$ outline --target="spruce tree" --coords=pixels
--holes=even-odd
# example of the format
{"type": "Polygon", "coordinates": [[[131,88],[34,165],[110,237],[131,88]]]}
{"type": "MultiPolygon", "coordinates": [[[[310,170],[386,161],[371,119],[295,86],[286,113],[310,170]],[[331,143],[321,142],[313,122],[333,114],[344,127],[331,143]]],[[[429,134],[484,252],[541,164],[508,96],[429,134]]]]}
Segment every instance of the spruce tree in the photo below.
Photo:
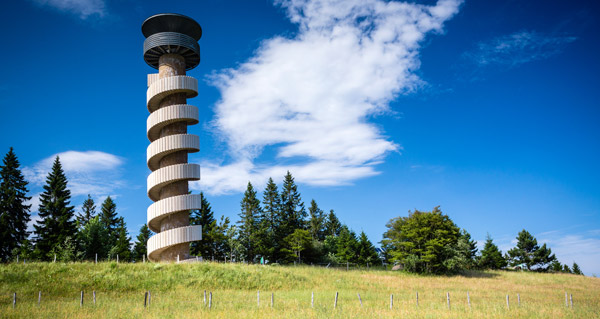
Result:
{"type": "Polygon", "coordinates": [[[136,241],[132,252],[132,256],[135,261],[141,261],[145,258],[142,256],[147,255],[147,243],[148,239],[153,235],[146,223],[140,229],[138,236],[136,237],[136,241]]]}
{"type": "Polygon", "coordinates": [[[503,257],[501,252],[498,248],[493,242],[492,239],[488,232],[485,243],[484,248],[481,252],[481,256],[479,258],[479,267],[483,269],[501,269],[507,266],[507,260],[503,257]]]}
{"type": "Polygon", "coordinates": [[[20,164],[14,152],[12,146],[3,160],[0,170],[0,262],[6,262],[11,256],[13,250],[18,249],[21,243],[26,243],[28,236],[27,227],[30,217],[29,213],[31,205],[26,205],[26,202],[32,198],[25,195],[28,191],[26,182],[20,170],[20,164]]]}
{"type": "Polygon", "coordinates": [[[244,194],[244,197],[241,202],[240,221],[237,222],[240,224],[239,231],[239,239],[245,250],[245,254],[251,263],[252,262],[257,253],[256,249],[259,238],[257,235],[258,226],[260,223],[259,217],[261,213],[260,201],[258,200],[256,192],[250,182],[248,182],[247,189],[244,194]]]}
{"type": "Polygon", "coordinates": [[[342,225],[338,238],[336,255],[341,261],[345,262],[349,262],[353,263],[358,261],[358,252],[357,254],[358,246],[358,241],[354,232],[349,229],[346,225],[342,225]]]}
{"type": "Polygon", "coordinates": [[[324,226],[325,218],[323,210],[320,209],[314,199],[312,199],[309,209],[309,219],[308,223],[309,227],[309,231],[313,240],[318,240],[320,241],[324,240],[325,235],[324,226]]]}
{"type": "Polygon", "coordinates": [[[76,227],[74,219],[74,207],[70,205],[70,192],[67,188],[67,180],[58,156],[57,156],[53,164],[52,169],[46,179],[46,185],[43,186],[44,191],[40,196],[39,214],[40,220],[34,225],[35,243],[35,251],[39,258],[46,260],[51,259],[51,251],[68,241],[76,236],[76,227]]]}
{"type": "Polygon", "coordinates": [[[99,259],[105,258],[108,254],[108,252],[111,247],[108,246],[108,231],[100,221],[99,216],[94,216],[82,227],[78,234],[79,241],[84,260],[95,260],[97,254],[99,259]]]}
{"type": "Polygon", "coordinates": [[[377,252],[374,246],[370,241],[363,230],[359,236],[357,252],[358,254],[358,263],[363,266],[368,264],[372,265],[374,263],[379,260],[377,252]]]}
{"type": "Polygon", "coordinates": [[[267,258],[273,262],[284,256],[281,252],[282,246],[285,235],[281,226],[283,223],[281,211],[281,199],[277,187],[272,178],[269,178],[264,192],[263,193],[263,210],[264,218],[260,227],[266,229],[267,233],[265,237],[265,245],[271,248],[264,252],[267,254],[267,258]]]}
{"type": "Polygon", "coordinates": [[[301,199],[301,196],[297,189],[294,179],[290,172],[288,171],[285,177],[281,193],[281,204],[282,224],[281,226],[286,237],[294,232],[295,229],[305,229],[305,219],[307,215],[304,205],[301,199]]]}
{"type": "Polygon", "coordinates": [[[334,236],[334,237],[339,235],[341,228],[341,224],[339,220],[335,214],[333,209],[331,209],[329,214],[328,214],[326,223],[325,224],[325,236],[334,236]]]}
{"type": "Polygon", "coordinates": [[[190,245],[190,251],[192,255],[201,256],[207,258],[215,254],[212,243],[214,239],[211,236],[213,227],[216,227],[216,222],[210,204],[202,192],[200,193],[201,199],[201,209],[192,211],[190,222],[191,225],[202,225],[202,240],[194,242],[190,245]]]}
{"type": "Polygon", "coordinates": [[[115,245],[110,249],[110,254],[112,258],[116,258],[117,254],[119,256],[119,260],[124,261],[131,261],[131,248],[130,250],[131,243],[131,239],[128,235],[125,222],[123,217],[119,217],[117,220],[117,226],[115,230],[116,238],[115,245]]]}
{"type": "Polygon", "coordinates": [[[95,217],[96,212],[95,211],[96,207],[94,202],[89,193],[87,198],[83,203],[82,208],[82,212],[78,214],[77,215],[77,222],[79,226],[80,227],[84,227],[91,219],[95,217]]]}
{"type": "Polygon", "coordinates": [[[583,275],[583,274],[580,268],[577,263],[574,262],[572,266],[572,273],[578,275],[583,275]]]}
{"type": "Polygon", "coordinates": [[[217,260],[224,260],[229,253],[228,242],[228,234],[230,226],[230,222],[229,217],[221,216],[219,222],[213,221],[213,226],[211,226],[209,236],[212,240],[210,244],[211,246],[211,251],[217,260]]]}
{"type": "MultiPolygon", "coordinates": [[[[110,250],[116,244],[118,235],[117,233],[117,229],[119,221],[116,210],[116,204],[109,195],[102,204],[101,208],[100,217],[100,221],[104,228],[106,229],[108,236],[107,244],[110,250]]],[[[108,256],[102,256],[103,258],[108,256]]]]}

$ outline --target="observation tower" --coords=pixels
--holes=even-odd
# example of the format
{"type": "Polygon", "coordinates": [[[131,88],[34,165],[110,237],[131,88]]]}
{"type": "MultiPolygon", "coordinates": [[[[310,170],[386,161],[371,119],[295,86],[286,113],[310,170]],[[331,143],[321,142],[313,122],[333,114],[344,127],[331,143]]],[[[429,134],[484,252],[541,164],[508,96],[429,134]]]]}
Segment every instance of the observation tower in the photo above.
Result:
{"type": "Polygon", "coordinates": [[[147,247],[149,261],[184,261],[190,258],[190,242],[202,240],[202,226],[189,226],[190,210],[201,209],[201,196],[189,194],[188,181],[200,180],[200,165],[188,163],[188,153],[199,152],[199,136],[187,133],[187,126],[196,124],[200,121],[197,107],[187,104],[187,99],[198,95],[198,80],[186,75],[186,71],[195,68],[200,62],[200,51],[198,41],[202,35],[202,29],[196,21],[184,15],[167,13],[154,15],[145,20],[142,26],[142,32],[146,39],[144,43],[144,61],[159,72],[148,74],[147,107],[150,114],[147,120],[147,136],[151,143],[147,149],[147,164],[151,172],[147,179],[147,194],[154,203],[147,208],[148,227],[157,234],[148,239],[147,247]]]}

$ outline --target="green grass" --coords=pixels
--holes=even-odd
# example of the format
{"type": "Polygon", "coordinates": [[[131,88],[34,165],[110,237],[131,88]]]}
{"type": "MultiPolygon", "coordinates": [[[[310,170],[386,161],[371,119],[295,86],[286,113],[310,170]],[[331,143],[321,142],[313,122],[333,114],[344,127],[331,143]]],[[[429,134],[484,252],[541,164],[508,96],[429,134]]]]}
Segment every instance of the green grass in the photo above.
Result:
{"type": "Polygon", "coordinates": [[[498,271],[472,272],[464,276],[424,276],[381,270],[342,270],[305,266],[295,267],[205,263],[190,264],[42,263],[0,265],[0,318],[128,318],[137,317],[160,318],[282,318],[553,318],[600,318],[600,279],[572,275],[498,271]],[[203,290],[213,293],[212,310],[203,304],[203,290]],[[147,309],[143,306],[144,292],[150,290],[152,295],[152,303],[147,309]],[[574,308],[565,307],[564,292],[573,294],[574,308]],[[12,309],[12,292],[17,292],[17,307],[12,309]],[[451,310],[446,307],[446,292],[450,292],[451,310]],[[338,307],[333,309],[335,292],[339,292],[338,307]],[[82,289],[85,294],[83,307],[78,306],[82,289]],[[92,291],[97,291],[97,304],[92,304],[92,291]],[[506,307],[506,294],[510,294],[511,308],[506,307]],[[394,308],[390,310],[390,294],[394,294],[394,308]],[[467,306],[466,291],[471,296],[471,308],[467,306]],[[270,293],[274,293],[274,308],[270,307],[270,293]],[[38,291],[42,291],[41,305],[37,304],[38,291]],[[260,290],[261,304],[257,306],[257,290],[260,290]],[[314,291],[315,306],[311,309],[311,295],[314,291]],[[521,305],[517,307],[517,294],[521,295],[521,305]],[[419,291],[419,305],[417,308],[415,296],[419,291]],[[359,304],[357,293],[361,295],[363,306],[359,304]]]}

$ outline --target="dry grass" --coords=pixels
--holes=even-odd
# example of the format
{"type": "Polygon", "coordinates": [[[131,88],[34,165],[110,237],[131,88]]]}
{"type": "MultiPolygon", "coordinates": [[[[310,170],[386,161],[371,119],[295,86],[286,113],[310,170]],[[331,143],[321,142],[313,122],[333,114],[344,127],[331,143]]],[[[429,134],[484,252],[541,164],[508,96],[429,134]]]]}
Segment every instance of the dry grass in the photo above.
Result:
{"type": "Polygon", "coordinates": [[[423,276],[380,270],[339,270],[314,267],[280,267],[228,264],[125,264],[103,263],[96,265],[89,263],[33,263],[0,265],[0,318],[128,318],[137,317],[160,318],[299,318],[557,318],[600,318],[600,279],[571,275],[497,271],[469,273],[461,276],[423,276]],[[203,304],[203,290],[213,293],[212,310],[203,304]],[[152,294],[152,304],[147,308],[143,307],[144,293],[148,289],[152,294]],[[565,307],[565,291],[573,295],[574,308],[565,307]],[[18,293],[17,308],[12,308],[12,292],[18,293]],[[80,290],[85,290],[84,306],[79,308],[80,290]],[[97,294],[97,304],[93,305],[90,298],[93,289],[97,294]],[[335,292],[339,292],[338,307],[333,309],[335,292]],[[450,293],[451,309],[447,308],[446,293],[450,293]],[[42,291],[42,305],[37,304],[38,291],[42,291]],[[390,294],[394,294],[394,308],[390,309],[390,294]],[[270,306],[270,294],[274,292],[274,308],[270,306]],[[315,306],[311,309],[311,295],[314,291],[315,306]],[[257,306],[257,289],[261,294],[261,303],[257,306]],[[506,294],[510,295],[510,310],[506,304],[506,294]],[[467,303],[467,290],[471,299],[471,309],[467,303]],[[517,293],[521,298],[521,305],[517,306],[517,293]],[[362,297],[363,307],[359,303],[357,293],[362,297]],[[419,306],[415,304],[419,292],[419,306]]]}

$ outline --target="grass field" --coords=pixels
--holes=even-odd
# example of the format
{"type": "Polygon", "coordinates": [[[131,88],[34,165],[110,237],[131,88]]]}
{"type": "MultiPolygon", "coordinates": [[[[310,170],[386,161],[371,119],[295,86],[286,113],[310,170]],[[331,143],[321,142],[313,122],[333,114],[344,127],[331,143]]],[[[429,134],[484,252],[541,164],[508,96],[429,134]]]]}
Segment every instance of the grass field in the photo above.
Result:
{"type": "Polygon", "coordinates": [[[209,318],[459,318],[600,318],[600,279],[571,275],[497,271],[475,272],[460,276],[422,276],[382,270],[342,270],[305,266],[293,267],[206,263],[190,264],[42,263],[0,264],[0,317],[5,318],[209,318]],[[212,293],[212,308],[208,309],[203,300],[204,290],[212,293]],[[573,295],[573,308],[565,307],[565,291],[573,295]],[[151,291],[151,305],[144,309],[144,292],[151,291]],[[84,290],[84,305],[80,308],[80,293],[84,290]],[[13,310],[13,292],[17,292],[17,304],[13,310]],[[340,293],[336,309],[333,305],[336,292],[340,293]],[[92,291],[96,291],[97,303],[92,304],[92,291]],[[450,310],[447,305],[446,293],[450,293],[450,310]],[[393,309],[390,309],[390,294],[394,297],[393,309]],[[271,293],[274,293],[274,307],[271,309],[271,293]],[[41,302],[38,307],[38,291],[42,292],[41,302]],[[510,310],[506,303],[506,294],[510,297],[510,310]],[[257,304],[257,290],[260,290],[260,305],[257,304]],[[311,307],[311,295],[314,291],[314,308],[311,307]],[[415,300],[417,291],[420,297],[418,307],[415,300]],[[467,290],[470,296],[471,308],[467,303],[467,290]],[[363,303],[362,308],[356,294],[360,294],[363,303]],[[517,306],[517,294],[520,294],[521,304],[517,306]]]}

